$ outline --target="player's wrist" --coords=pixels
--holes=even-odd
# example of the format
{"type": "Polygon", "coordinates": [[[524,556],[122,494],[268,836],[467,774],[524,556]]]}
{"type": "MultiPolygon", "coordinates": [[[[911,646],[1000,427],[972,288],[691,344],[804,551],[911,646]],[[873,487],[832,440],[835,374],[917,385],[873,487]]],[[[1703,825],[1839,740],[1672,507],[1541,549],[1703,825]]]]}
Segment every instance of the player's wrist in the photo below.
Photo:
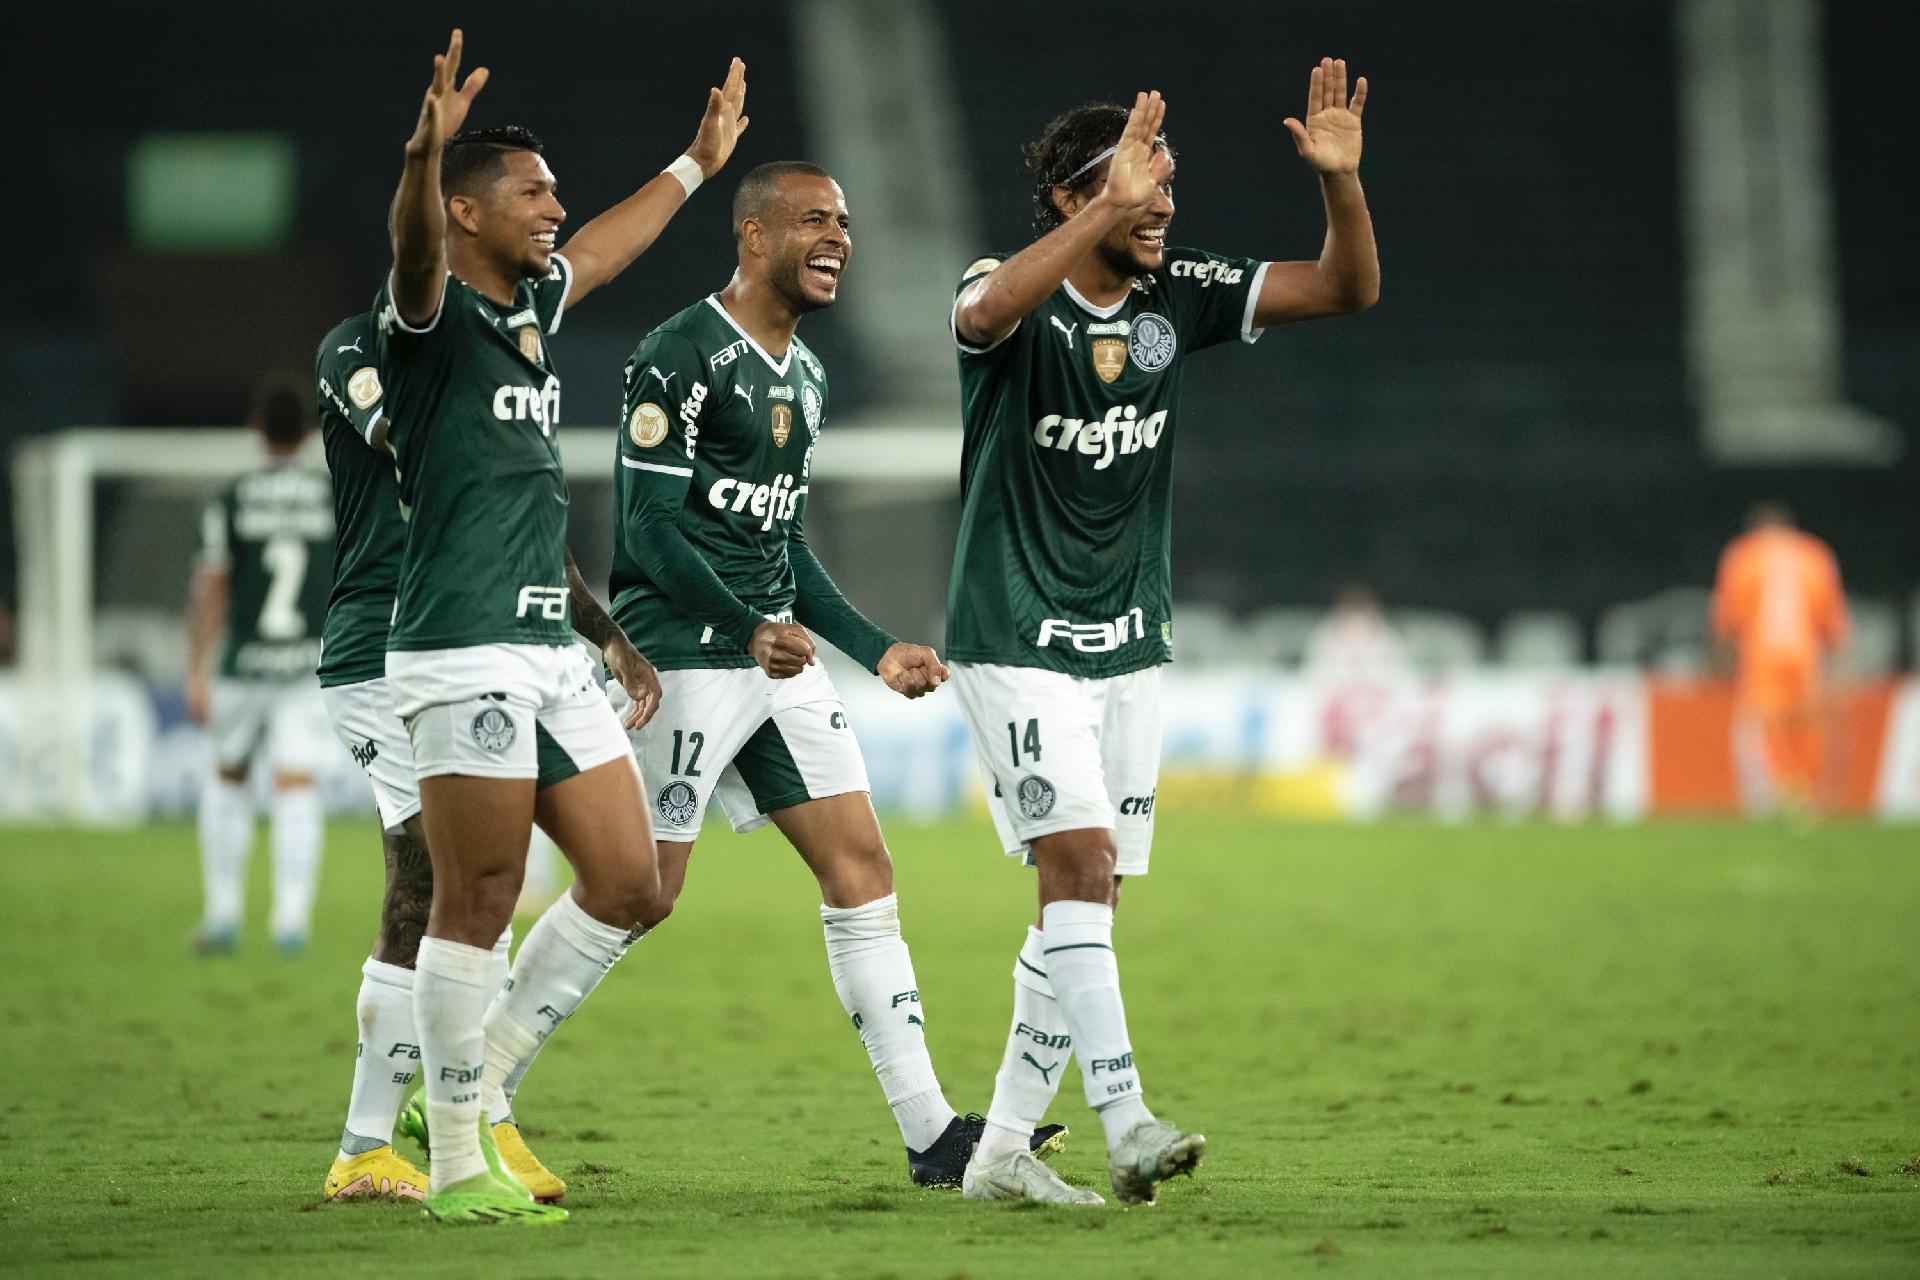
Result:
{"type": "Polygon", "coordinates": [[[686,196],[690,198],[703,182],[720,169],[717,163],[709,170],[706,164],[690,150],[671,162],[663,172],[670,174],[678,180],[684,189],[686,196]]]}

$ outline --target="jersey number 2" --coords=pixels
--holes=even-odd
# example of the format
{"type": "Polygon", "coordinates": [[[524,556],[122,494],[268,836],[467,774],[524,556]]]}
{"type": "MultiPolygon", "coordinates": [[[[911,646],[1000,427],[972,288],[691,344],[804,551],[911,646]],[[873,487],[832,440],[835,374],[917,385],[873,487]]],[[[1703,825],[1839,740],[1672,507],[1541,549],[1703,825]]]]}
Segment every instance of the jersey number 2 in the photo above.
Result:
{"type": "Polygon", "coordinates": [[[305,540],[279,535],[269,539],[262,548],[263,561],[270,575],[270,581],[257,624],[260,635],[268,640],[290,640],[302,637],[306,630],[306,620],[298,606],[309,557],[309,550],[305,540]]]}

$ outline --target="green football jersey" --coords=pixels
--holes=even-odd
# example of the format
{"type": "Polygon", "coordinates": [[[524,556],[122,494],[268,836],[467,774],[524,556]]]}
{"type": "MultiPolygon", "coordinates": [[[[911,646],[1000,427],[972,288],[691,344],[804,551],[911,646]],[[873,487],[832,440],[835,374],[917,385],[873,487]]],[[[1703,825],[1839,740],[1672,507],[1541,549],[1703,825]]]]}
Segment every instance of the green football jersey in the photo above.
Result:
{"type": "Polygon", "coordinates": [[[318,658],[332,565],[334,520],[327,475],[289,460],[243,475],[204,507],[201,562],[227,568],[230,575],[225,641],[218,673],[227,678],[289,680],[310,676],[318,658]]]}
{"type": "Polygon", "coordinates": [[[385,451],[384,390],[375,361],[375,316],[369,312],[344,321],[327,334],[316,354],[317,407],[326,460],[332,479],[336,532],[333,583],[328,601],[318,675],[323,688],[382,677],[405,529],[398,511],[398,486],[392,457],[385,451]]]}
{"type": "Polygon", "coordinates": [[[397,463],[400,508],[405,530],[389,649],[407,651],[511,643],[560,645],[571,642],[564,566],[568,495],[555,436],[560,410],[560,384],[544,337],[558,331],[571,278],[571,266],[557,253],[548,276],[518,283],[512,304],[496,304],[449,273],[439,311],[420,329],[407,325],[392,302],[390,279],[378,299],[378,368],[385,377],[389,449],[397,463]]]}
{"type": "Polygon", "coordinates": [[[667,320],[643,339],[625,367],[623,413],[616,472],[616,503],[620,524],[612,570],[613,616],[640,650],[661,670],[754,666],[744,647],[754,627],[767,619],[793,621],[796,591],[788,540],[801,526],[814,447],[822,427],[828,386],[822,365],[796,336],[784,357],[776,361],[733,322],[716,296],[711,295],[667,320]],[[664,506],[725,591],[708,591],[701,600],[675,599],[643,567],[645,513],[664,506]]]}
{"type": "MultiPolygon", "coordinates": [[[[1181,381],[1189,353],[1235,338],[1254,342],[1253,309],[1265,267],[1260,261],[1169,247],[1161,270],[1139,279],[1125,298],[1109,307],[1095,307],[1065,283],[991,348],[958,347],[963,419],[962,516],[948,597],[946,651],[954,659],[1050,669],[1086,678],[1119,675],[1169,661],[1172,655],[1170,546],[1172,465],[1181,381]]],[[[1000,257],[977,260],[963,275],[961,288],[1000,265],[1000,257]]]]}

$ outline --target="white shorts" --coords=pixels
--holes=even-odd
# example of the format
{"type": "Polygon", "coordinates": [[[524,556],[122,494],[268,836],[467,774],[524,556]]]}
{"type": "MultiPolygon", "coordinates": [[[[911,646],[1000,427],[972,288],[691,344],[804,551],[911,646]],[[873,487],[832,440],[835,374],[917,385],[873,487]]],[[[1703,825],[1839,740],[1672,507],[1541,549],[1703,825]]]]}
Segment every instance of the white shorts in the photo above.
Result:
{"type": "Polygon", "coordinates": [[[335,733],[370,780],[383,829],[397,828],[420,810],[420,801],[411,745],[403,721],[394,713],[385,677],[366,681],[322,688],[321,692],[335,733]]]}
{"type": "Polygon", "coordinates": [[[260,762],[275,773],[312,775],[327,762],[330,738],[327,715],[316,680],[310,676],[299,680],[218,679],[212,687],[209,730],[218,767],[231,771],[260,762]]]}
{"type": "Polygon", "coordinates": [[[545,786],[627,755],[626,738],[602,695],[589,658],[580,647],[501,643],[439,650],[388,652],[386,681],[395,712],[406,725],[418,778],[451,775],[497,778],[535,778],[545,786]]]}
{"type": "MultiPolygon", "coordinates": [[[[709,799],[717,797],[734,830],[744,832],[766,824],[770,812],[809,801],[870,789],[867,772],[842,701],[825,671],[815,664],[789,680],[773,680],[758,667],[659,671],[663,694],[659,711],[643,729],[628,734],[653,803],[656,839],[690,842],[698,835],[709,799]]],[[[608,696],[620,717],[631,704],[618,684],[608,683],[608,696]]]]}
{"type": "Polygon", "coordinates": [[[953,661],[951,682],[975,744],[993,820],[1007,854],[1031,861],[1031,842],[1038,837],[1073,829],[1104,828],[1115,832],[1118,875],[1137,876],[1148,873],[1161,742],[1160,667],[1093,680],[1035,668],[953,661]]]}

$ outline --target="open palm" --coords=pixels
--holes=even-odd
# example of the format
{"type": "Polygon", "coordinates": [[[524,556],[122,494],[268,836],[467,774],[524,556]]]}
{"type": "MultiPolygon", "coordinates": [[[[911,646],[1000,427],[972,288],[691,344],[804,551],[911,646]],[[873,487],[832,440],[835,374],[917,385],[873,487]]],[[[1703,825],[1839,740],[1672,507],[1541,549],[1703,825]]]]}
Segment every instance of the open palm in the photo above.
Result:
{"type": "Polygon", "coordinates": [[[1368,89],[1366,78],[1357,79],[1350,102],[1347,97],[1347,69],[1344,60],[1325,58],[1311,73],[1308,105],[1304,123],[1290,116],[1283,122],[1293,137],[1298,152],[1315,171],[1326,176],[1356,172],[1362,152],[1361,118],[1368,89]]]}

